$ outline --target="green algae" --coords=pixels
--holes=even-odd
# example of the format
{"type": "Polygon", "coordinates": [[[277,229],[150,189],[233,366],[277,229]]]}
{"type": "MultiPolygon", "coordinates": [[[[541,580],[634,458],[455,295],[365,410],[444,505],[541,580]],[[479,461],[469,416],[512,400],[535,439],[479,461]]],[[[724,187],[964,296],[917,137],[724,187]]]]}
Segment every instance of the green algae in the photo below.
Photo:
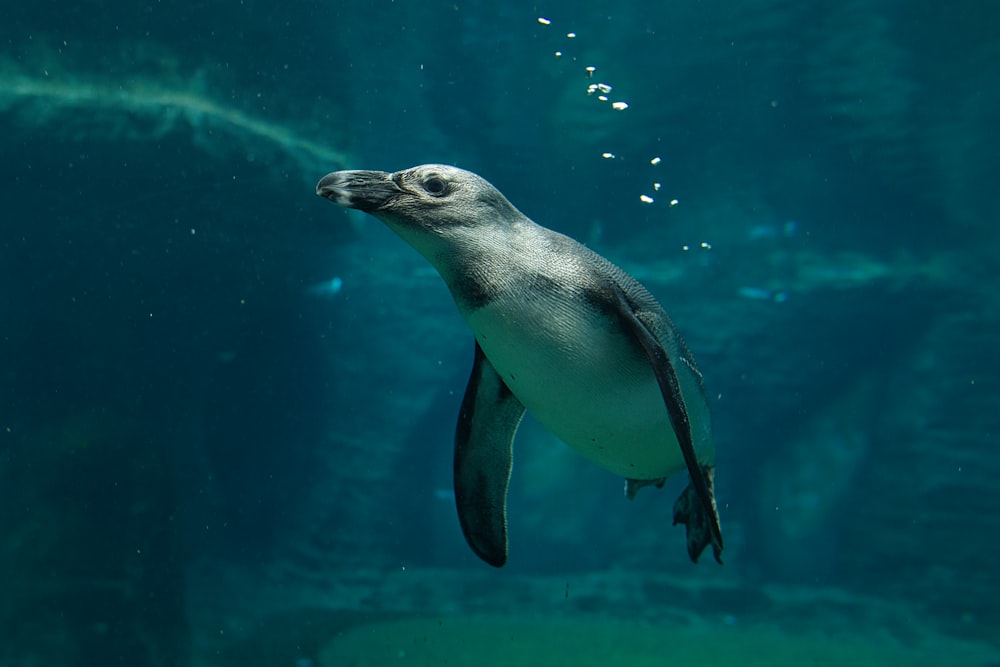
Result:
{"type": "Polygon", "coordinates": [[[341,633],[317,656],[320,667],[407,666],[502,667],[592,667],[618,665],[633,667],[662,667],[673,665],[764,667],[800,666],[831,667],[838,665],[912,667],[952,664],[982,664],[967,648],[905,648],[887,641],[853,637],[793,636],[771,628],[728,626],[682,626],[595,618],[558,620],[487,616],[483,617],[410,618],[354,627],[341,633]]]}

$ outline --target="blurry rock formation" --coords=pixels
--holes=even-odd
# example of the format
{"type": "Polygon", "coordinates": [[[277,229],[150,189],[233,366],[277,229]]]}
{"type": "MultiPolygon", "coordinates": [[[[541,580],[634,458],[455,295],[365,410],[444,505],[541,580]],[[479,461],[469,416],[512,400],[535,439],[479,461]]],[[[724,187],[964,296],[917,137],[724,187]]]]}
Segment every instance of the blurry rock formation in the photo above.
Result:
{"type": "Polygon", "coordinates": [[[4,629],[0,660],[4,664],[56,664],[75,665],[125,663],[161,667],[187,664],[190,636],[185,606],[185,571],[177,510],[178,481],[165,473],[164,442],[126,415],[96,409],[53,427],[7,433],[0,471],[3,481],[3,501],[0,505],[0,523],[6,532],[0,546],[0,624],[4,629]]]}

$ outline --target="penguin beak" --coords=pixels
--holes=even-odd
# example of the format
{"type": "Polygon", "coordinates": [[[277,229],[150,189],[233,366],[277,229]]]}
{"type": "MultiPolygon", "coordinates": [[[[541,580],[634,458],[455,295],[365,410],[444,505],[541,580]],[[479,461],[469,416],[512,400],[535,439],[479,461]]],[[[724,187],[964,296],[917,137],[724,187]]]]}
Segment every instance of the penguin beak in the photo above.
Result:
{"type": "Polygon", "coordinates": [[[385,207],[401,192],[389,173],[377,171],[351,170],[333,172],[323,177],[317,185],[316,194],[338,205],[359,210],[368,213],[373,213],[385,207]]]}

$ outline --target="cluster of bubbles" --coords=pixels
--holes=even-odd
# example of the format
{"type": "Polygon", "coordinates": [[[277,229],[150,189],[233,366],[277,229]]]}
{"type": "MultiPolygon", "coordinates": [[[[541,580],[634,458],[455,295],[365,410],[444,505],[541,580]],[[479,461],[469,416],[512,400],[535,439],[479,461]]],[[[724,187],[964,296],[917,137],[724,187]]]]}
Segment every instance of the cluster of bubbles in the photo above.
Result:
{"type": "MultiPolygon", "coordinates": [[[[589,82],[586,87],[586,96],[596,99],[600,103],[609,105],[612,111],[623,112],[631,107],[625,100],[613,98],[614,87],[610,84],[595,78],[598,68],[589,64],[583,67],[583,73],[589,82]]],[[[789,299],[787,292],[763,287],[745,285],[738,288],[738,293],[741,297],[753,300],[783,303],[789,299]]],[[[789,220],[779,229],[770,225],[757,226],[750,230],[749,239],[778,238],[791,238],[797,234],[797,223],[789,220]]],[[[663,185],[659,180],[653,180],[650,190],[639,195],[639,199],[643,204],[652,205],[660,195],[663,185]]],[[[683,244],[680,249],[685,252],[694,251],[712,251],[712,244],[705,241],[698,243],[683,244]]],[[[662,161],[661,156],[654,156],[649,159],[649,163],[655,170],[662,161]]],[[[601,158],[608,160],[618,159],[616,154],[610,151],[601,152],[601,158]]],[[[538,23],[544,26],[552,26],[552,20],[545,17],[537,17],[538,23]]],[[[679,202],[678,198],[663,199],[671,207],[677,206],[679,202]]],[[[567,32],[565,38],[573,41],[578,35],[574,32],[567,32]]],[[[555,50],[554,57],[563,58],[565,53],[561,50],[555,50]]]]}
{"type": "MultiPolygon", "coordinates": [[[[598,81],[587,84],[586,95],[594,98],[603,103],[609,103],[610,108],[614,111],[624,111],[630,108],[629,103],[620,99],[612,101],[611,93],[614,89],[612,85],[605,82],[598,81]]],[[[662,183],[655,180],[651,185],[652,190],[639,196],[640,201],[645,204],[653,204],[657,199],[653,196],[661,191],[662,183]]],[[[593,79],[597,71],[597,66],[588,65],[583,68],[587,79],[593,79]]],[[[606,151],[600,154],[603,159],[612,160],[618,157],[612,152],[606,151]]],[[[545,17],[538,17],[537,22],[542,25],[547,26],[552,25],[552,20],[545,17]]],[[[649,164],[655,167],[663,161],[658,155],[649,159],[649,164]]],[[[670,207],[677,206],[680,201],[676,198],[672,198],[668,200],[670,207]]],[[[571,40],[577,37],[576,32],[567,32],[565,38],[571,40]]],[[[565,53],[561,50],[556,50],[554,56],[561,59],[565,53]]]]}

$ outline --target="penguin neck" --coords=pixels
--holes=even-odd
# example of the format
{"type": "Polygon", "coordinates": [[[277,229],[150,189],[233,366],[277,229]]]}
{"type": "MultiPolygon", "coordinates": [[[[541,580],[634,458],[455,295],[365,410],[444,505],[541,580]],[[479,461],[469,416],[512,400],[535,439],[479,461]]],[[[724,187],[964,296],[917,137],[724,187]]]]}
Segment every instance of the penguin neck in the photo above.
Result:
{"type": "Polygon", "coordinates": [[[539,232],[544,230],[527,218],[522,216],[501,226],[470,225],[439,231],[409,229],[391,225],[394,231],[427,259],[446,283],[460,311],[466,315],[511,292],[524,283],[525,277],[544,270],[547,245],[539,232]]]}

